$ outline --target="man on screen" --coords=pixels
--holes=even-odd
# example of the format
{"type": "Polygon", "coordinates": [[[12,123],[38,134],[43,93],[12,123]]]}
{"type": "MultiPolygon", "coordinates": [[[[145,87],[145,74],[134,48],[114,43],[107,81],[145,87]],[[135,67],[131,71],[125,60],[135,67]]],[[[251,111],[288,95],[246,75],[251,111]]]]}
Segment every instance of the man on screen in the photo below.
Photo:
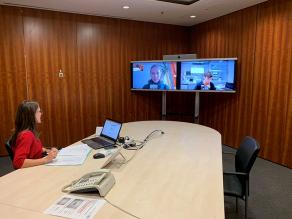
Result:
{"type": "Polygon", "coordinates": [[[169,89],[169,86],[165,84],[160,80],[161,74],[161,69],[156,65],[152,65],[150,69],[150,76],[151,78],[146,85],[143,86],[143,89],[169,89]]]}
{"type": "Polygon", "coordinates": [[[196,85],[195,90],[216,90],[216,89],[215,85],[211,82],[213,76],[211,72],[210,73],[209,71],[204,73],[204,77],[203,81],[198,82],[196,85]]]}

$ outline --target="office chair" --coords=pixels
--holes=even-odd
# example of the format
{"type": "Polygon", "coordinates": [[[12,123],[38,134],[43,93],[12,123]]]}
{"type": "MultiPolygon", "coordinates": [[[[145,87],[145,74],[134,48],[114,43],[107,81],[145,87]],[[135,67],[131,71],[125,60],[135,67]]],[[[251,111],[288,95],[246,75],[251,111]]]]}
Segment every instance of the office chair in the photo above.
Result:
{"type": "Polygon", "coordinates": [[[236,197],[236,212],[238,212],[237,199],[240,198],[245,201],[245,218],[247,218],[248,197],[249,195],[249,174],[252,167],[255,161],[260,149],[260,147],[256,140],[251,137],[247,136],[242,141],[238,150],[235,155],[235,172],[223,172],[224,188],[224,196],[231,196],[236,197]]]}
{"type": "Polygon", "coordinates": [[[12,139],[7,140],[7,142],[5,144],[6,149],[11,160],[13,163],[14,154],[11,147],[10,140],[12,139]]]}

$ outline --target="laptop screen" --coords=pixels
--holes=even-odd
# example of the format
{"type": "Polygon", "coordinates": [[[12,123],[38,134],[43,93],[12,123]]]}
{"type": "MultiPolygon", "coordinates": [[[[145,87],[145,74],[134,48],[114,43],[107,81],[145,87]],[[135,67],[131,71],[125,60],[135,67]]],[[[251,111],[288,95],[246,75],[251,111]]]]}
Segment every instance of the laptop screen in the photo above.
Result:
{"type": "Polygon", "coordinates": [[[104,124],[102,131],[100,135],[101,136],[109,138],[115,141],[116,141],[119,135],[119,134],[122,124],[118,122],[110,120],[107,119],[104,124]]]}

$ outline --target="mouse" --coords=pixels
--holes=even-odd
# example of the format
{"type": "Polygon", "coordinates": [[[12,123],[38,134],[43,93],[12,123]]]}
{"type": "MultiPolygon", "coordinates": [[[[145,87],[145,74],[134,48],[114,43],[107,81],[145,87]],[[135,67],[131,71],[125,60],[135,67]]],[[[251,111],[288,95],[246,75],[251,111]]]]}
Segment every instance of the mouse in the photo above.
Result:
{"type": "Polygon", "coordinates": [[[97,153],[93,155],[93,157],[94,159],[105,158],[105,155],[102,153],[97,153]]]}

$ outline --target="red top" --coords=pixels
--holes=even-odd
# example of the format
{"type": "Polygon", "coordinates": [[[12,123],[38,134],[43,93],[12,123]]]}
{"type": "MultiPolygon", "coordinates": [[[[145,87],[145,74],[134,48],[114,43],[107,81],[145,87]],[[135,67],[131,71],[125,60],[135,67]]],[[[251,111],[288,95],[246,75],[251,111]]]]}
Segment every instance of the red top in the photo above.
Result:
{"type": "Polygon", "coordinates": [[[12,150],[14,154],[13,165],[14,168],[17,169],[21,168],[23,164],[25,159],[38,159],[42,157],[42,149],[43,147],[41,141],[37,138],[35,136],[32,131],[26,130],[21,132],[20,132],[17,137],[15,146],[12,146],[12,150]]]}

